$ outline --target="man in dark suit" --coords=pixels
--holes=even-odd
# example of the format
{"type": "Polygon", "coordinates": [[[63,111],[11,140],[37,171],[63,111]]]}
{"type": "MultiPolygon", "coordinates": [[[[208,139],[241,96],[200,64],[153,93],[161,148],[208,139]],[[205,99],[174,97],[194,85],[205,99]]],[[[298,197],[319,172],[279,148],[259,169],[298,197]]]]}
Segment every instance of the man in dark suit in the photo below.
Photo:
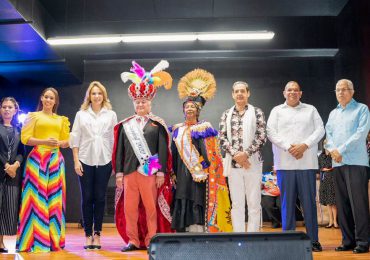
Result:
{"type": "MultiPolygon", "coordinates": [[[[127,244],[122,250],[123,252],[136,250],[142,247],[148,247],[152,237],[156,234],[157,230],[161,232],[170,232],[170,221],[171,217],[169,208],[171,197],[170,193],[162,193],[171,189],[163,187],[170,184],[166,175],[167,182],[165,186],[165,174],[171,171],[171,156],[169,146],[170,136],[163,119],[151,113],[151,102],[156,93],[156,89],[151,82],[149,74],[147,80],[142,80],[139,85],[137,82],[130,85],[128,94],[133,101],[135,109],[135,115],[129,117],[118,124],[115,128],[115,140],[113,152],[113,167],[116,173],[116,183],[119,195],[116,201],[116,224],[119,232],[127,244]],[[144,213],[143,207],[145,210],[145,216],[140,216],[144,213]]],[[[133,62],[134,67],[139,65],[133,62]]]]}

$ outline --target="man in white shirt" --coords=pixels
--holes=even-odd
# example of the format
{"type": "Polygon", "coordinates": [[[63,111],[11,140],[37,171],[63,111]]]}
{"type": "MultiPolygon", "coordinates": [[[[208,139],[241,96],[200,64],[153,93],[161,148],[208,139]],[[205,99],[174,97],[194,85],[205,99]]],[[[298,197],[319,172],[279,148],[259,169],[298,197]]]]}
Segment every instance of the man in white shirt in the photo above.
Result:
{"type": "Polygon", "coordinates": [[[252,105],[248,102],[251,93],[248,84],[242,81],[238,81],[233,84],[232,91],[232,95],[235,105],[224,112],[221,118],[219,135],[221,148],[225,153],[224,166],[224,176],[228,176],[228,181],[232,203],[231,216],[233,228],[233,232],[245,232],[245,201],[247,201],[248,213],[248,219],[247,232],[259,232],[261,213],[261,191],[262,161],[261,150],[266,141],[266,124],[263,111],[259,108],[252,105]]]}
{"type": "Polygon", "coordinates": [[[312,250],[316,252],[323,250],[318,240],[318,228],[315,195],[316,197],[316,173],[318,169],[317,145],[325,133],[322,120],[318,112],[314,106],[299,102],[302,96],[302,92],[298,83],[290,80],[286,85],[283,94],[286,100],[286,102],[273,108],[270,114],[267,124],[267,134],[269,139],[272,143],[274,158],[274,165],[277,172],[278,184],[281,192],[282,216],[282,222],[283,230],[295,230],[296,226],[295,217],[295,204],[298,195],[303,207],[306,231],[312,242],[312,250]]]}

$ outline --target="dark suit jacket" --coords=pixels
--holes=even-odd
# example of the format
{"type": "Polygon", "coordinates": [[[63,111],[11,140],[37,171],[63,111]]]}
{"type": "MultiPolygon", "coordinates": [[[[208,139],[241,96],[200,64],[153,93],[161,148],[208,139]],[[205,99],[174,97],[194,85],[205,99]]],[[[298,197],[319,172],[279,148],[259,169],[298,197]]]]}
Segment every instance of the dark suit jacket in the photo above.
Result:
{"type": "MultiPolygon", "coordinates": [[[[158,154],[160,165],[161,163],[162,168],[157,171],[166,172],[167,158],[168,154],[167,135],[166,131],[162,125],[150,119],[149,119],[143,130],[144,137],[148,145],[150,151],[153,155],[158,154]]],[[[122,123],[119,127],[118,133],[119,133],[118,137],[116,153],[116,159],[115,172],[122,172],[126,175],[136,171],[140,164],[137,158],[124,130],[122,123]]]]}
{"type": "Polygon", "coordinates": [[[19,161],[20,164],[22,164],[24,153],[24,147],[20,141],[20,130],[15,127],[15,143],[13,147],[9,161],[7,161],[8,142],[7,137],[7,131],[4,125],[0,123],[0,182],[4,182],[4,178],[6,178],[6,185],[17,186],[21,185],[21,177],[22,167],[18,167],[16,178],[11,178],[4,170],[6,162],[12,164],[16,161],[19,161]]]}

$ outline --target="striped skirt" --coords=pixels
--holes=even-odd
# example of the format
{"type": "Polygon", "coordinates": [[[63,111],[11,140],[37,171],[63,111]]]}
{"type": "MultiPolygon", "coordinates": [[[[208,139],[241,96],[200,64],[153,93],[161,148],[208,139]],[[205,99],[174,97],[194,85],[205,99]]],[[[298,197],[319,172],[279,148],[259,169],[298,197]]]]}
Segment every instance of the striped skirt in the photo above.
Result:
{"type": "Polygon", "coordinates": [[[19,211],[19,206],[20,186],[11,186],[6,184],[4,185],[2,206],[0,214],[0,235],[4,235],[9,236],[15,235],[17,231],[17,223],[19,211]]]}
{"type": "Polygon", "coordinates": [[[17,237],[16,248],[21,252],[40,252],[57,251],[65,247],[65,203],[66,199],[65,170],[65,166],[64,159],[59,149],[46,149],[39,147],[35,147],[28,156],[26,163],[22,185],[21,206],[19,216],[19,225],[17,233],[17,237]]]}

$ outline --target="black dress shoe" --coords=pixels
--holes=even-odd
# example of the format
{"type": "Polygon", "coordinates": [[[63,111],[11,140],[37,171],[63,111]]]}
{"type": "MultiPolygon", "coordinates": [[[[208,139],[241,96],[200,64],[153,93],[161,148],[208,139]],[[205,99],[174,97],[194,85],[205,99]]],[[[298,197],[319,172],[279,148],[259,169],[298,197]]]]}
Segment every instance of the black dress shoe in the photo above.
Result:
{"type": "Polygon", "coordinates": [[[138,250],[140,249],[133,244],[130,243],[125,246],[127,247],[125,247],[120,251],[125,252],[126,252],[138,250]]]}
{"type": "Polygon", "coordinates": [[[0,253],[8,253],[8,249],[6,248],[0,248],[0,253]]]}
{"type": "Polygon", "coordinates": [[[281,226],[281,223],[279,222],[272,222],[272,227],[273,229],[278,228],[282,227],[281,226]]]}
{"type": "Polygon", "coordinates": [[[89,249],[94,249],[94,246],[92,245],[84,245],[84,249],[88,250],[89,249]]]}
{"type": "Polygon", "coordinates": [[[365,246],[360,245],[356,246],[353,250],[353,253],[357,254],[361,253],[365,253],[369,252],[369,246],[365,246]]]}
{"type": "Polygon", "coordinates": [[[312,251],[315,252],[320,252],[322,251],[322,247],[320,243],[317,241],[316,241],[312,243],[312,251]]]}
{"type": "Polygon", "coordinates": [[[341,245],[337,247],[336,246],[335,251],[349,251],[354,249],[356,247],[353,245],[341,245]]]}

